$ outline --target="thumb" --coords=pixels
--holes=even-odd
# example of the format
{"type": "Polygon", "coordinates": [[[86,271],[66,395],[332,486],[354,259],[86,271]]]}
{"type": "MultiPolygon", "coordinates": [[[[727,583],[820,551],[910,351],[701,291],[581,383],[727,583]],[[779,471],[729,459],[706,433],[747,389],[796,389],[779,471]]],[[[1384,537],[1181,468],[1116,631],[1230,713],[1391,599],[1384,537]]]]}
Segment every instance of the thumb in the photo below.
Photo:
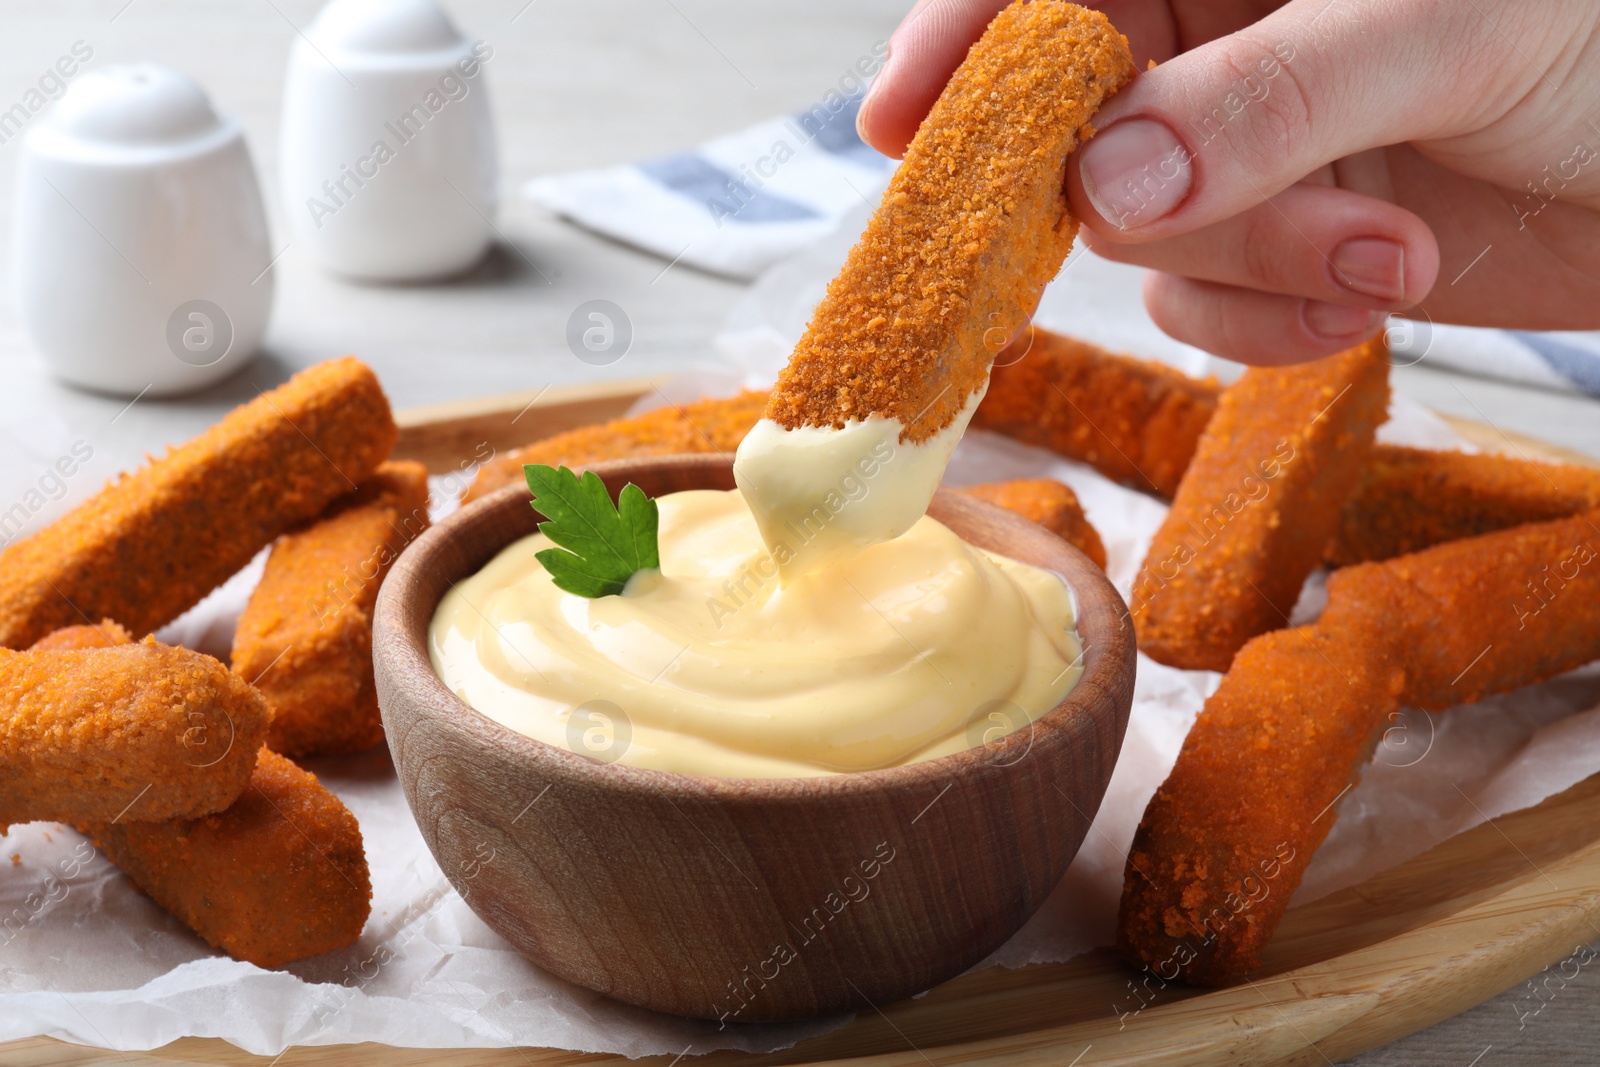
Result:
{"type": "Polygon", "coordinates": [[[1115,240],[1144,242],[1188,232],[1253,208],[1327,163],[1365,149],[1422,137],[1444,107],[1458,64],[1446,65],[1438,43],[1448,8],[1432,4],[1328,3],[1324,0],[1296,0],[1252,26],[1189,51],[1144,74],[1103,107],[1094,121],[1100,132],[1075,153],[1068,183],[1075,211],[1096,231],[1115,240]]]}

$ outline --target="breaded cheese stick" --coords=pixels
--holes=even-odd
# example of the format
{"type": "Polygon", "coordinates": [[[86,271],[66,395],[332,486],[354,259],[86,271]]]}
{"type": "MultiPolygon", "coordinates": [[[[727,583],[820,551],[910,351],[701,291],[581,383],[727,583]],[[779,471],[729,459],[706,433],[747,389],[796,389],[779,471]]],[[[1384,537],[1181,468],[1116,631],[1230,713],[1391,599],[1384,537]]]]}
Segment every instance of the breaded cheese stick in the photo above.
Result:
{"type": "MultiPolygon", "coordinates": [[[[346,945],[359,936],[370,908],[370,880],[359,828],[350,812],[309,773],[262,747],[244,793],[224,811],[203,817],[154,823],[88,822],[79,825],[151,897],[209,942],[237,958],[269,968],[346,945]]],[[[62,651],[125,645],[133,640],[124,629],[109,620],[99,626],[70,627],[56,632],[36,643],[30,651],[62,651]]]]}
{"type": "Polygon", "coordinates": [[[1196,379],[1157,362],[1118,355],[1094,345],[1035,327],[1023,333],[996,358],[987,392],[972,421],[974,428],[991,430],[1087,464],[1115,481],[1171,500],[1214,411],[1221,388],[1214,378],[1196,379]]]}
{"type": "Polygon", "coordinates": [[[1001,345],[1026,324],[1046,283],[1058,272],[1077,232],[1064,192],[1065,158],[1087,134],[1096,108],[1136,74],[1127,43],[1102,14],[1059,0],[1033,0],[1004,7],[969,51],[915,135],[879,206],[823,298],[777,383],[763,418],[739,446],[734,472],[782,573],[791,574],[904,532],[924,513],[950,456],[987,384],[990,364],[1001,345]],[[883,469],[861,504],[836,514],[818,537],[800,540],[790,530],[870,458],[883,469]]]}
{"type": "Polygon", "coordinates": [[[1086,517],[1076,495],[1071,488],[1053,479],[1037,478],[974,485],[961,488],[963,492],[1016,513],[1050,531],[1080,550],[1104,571],[1106,564],[1106,553],[1099,534],[1086,517]]]}
{"type": "Polygon", "coordinates": [[[109,618],[97,624],[85,624],[63,628],[48,635],[30,646],[29,651],[36,652],[76,651],[95,648],[102,648],[133,643],[135,637],[123,627],[109,618]]]}
{"type": "MultiPolygon", "coordinates": [[[[1213,379],[1197,380],[1159,363],[1111,353],[1091,344],[1035,328],[1019,337],[997,358],[988,391],[973,420],[974,427],[995,431],[1088,464],[1112,480],[1171,499],[1216,405],[1221,388],[1213,379]]],[[[1375,442],[1356,493],[1342,511],[1339,526],[1323,557],[1332,567],[1385,559],[1438,544],[1523,524],[1563,517],[1600,505],[1600,471],[1571,464],[1536,462],[1506,456],[1420,449],[1375,442]]]]}
{"type": "Polygon", "coordinates": [[[310,526],[281,536],[273,545],[262,577],[237,623],[232,651],[232,669],[262,692],[275,712],[266,744],[276,752],[295,757],[358,751],[383,741],[372,666],[372,614],[380,583],[403,548],[429,525],[427,469],[417,462],[384,462],[357,492],[341,499],[310,526]]]}
{"type": "Polygon", "coordinates": [[[124,475],[55,523],[0,552],[0,647],[24,648],[56,629],[103,617],[113,617],[137,635],[150,632],[186,611],[242,567],[277,535],[316,516],[331,500],[350,491],[388,455],[398,435],[387,401],[372,371],[352,357],[318,365],[235,410],[203,434],[132,475],[124,475]]]}
{"type": "Polygon", "coordinates": [[[1563,518],[1600,505],[1600,470],[1569,464],[1535,462],[1509,456],[1417,449],[1398,446],[1374,447],[1357,494],[1344,508],[1336,534],[1324,556],[1334,566],[1392,558],[1440,544],[1525,524],[1563,518]]]}
{"type": "MultiPolygon", "coordinates": [[[[77,824],[87,821],[153,821],[206,814],[226,808],[247,785],[271,713],[261,696],[212,657],[146,640],[138,644],[67,651],[0,651],[0,825],[40,820],[77,824]]],[[[72,640],[83,643],[81,630],[72,640]]]]}
{"type": "Polygon", "coordinates": [[[1385,419],[1389,395],[1385,345],[1381,337],[1346,352],[1299,366],[1250,369],[1224,393],[1134,584],[1130,604],[1141,649],[1157,661],[1182,668],[1226,670],[1235,653],[1253,637],[1285,625],[1307,576],[1317,566],[1365,465],[1376,428],[1385,419]]]}
{"type": "Polygon", "coordinates": [[[505,486],[526,484],[523,472],[525,463],[577,468],[608,459],[677,454],[733,452],[767,407],[768,392],[749,390],[731,397],[703,400],[683,405],[672,405],[643,414],[583,427],[540,440],[497,457],[482,466],[461,498],[465,504],[505,486]]]}
{"type": "Polygon", "coordinates": [[[351,812],[310,773],[263,747],[248,787],[228,809],[208,816],[157,823],[95,823],[81,828],[150,897],[211,944],[237,959],[271,968],[348,945],[359,938],[371,908],[371,881],[359,826],[351,812]]]}
{"type": "Polygon", "coordinates": [[[1398,702],[1436,710],[1536,682],[1600,657],[1600,510],[1577,517],[1515,528],[1337,572],[1328,583],[1328,604],[1315,626],[1269,633],[1246,644],[1192,729],[1172,773],[1148,806],[1129,856],[1118,940],[1126,953],[1165,979],[1224,985],[1254,968],[1308,862],[1333,822],[1333,804],[1355,777],[1398,702]]]}
{"type": "Polygon", "coordinates": [[[1371,752],[1400,700],[1404,676],[1396,645],[1381,626],[1361,616],[1341,626],[1316,626],[1270,632],[1246,644],[1189,732],[1175,766],[1146,809],[1129,854],[1118,924],[1118,944],[1125,956],[1164,982],[1178,979],[1196,985],[1222,985],[1237,981],[1255,967],[1315,852],[1335,821],[1337,802],[1371,752]]]}
{"type": "Polygon", "coordinates": [[[1379,564],[1366,564],[1341,570],[1330,577],[1325,618],[1344,618],[1360,603],[1388,596],[1401,604],[1391,616],[1395,640],[1408,646],[1405,702],[1434,711],[1515,689],[1600,659],[1600,509],[1565,519],[1519,526],[1470,539],[1449,542],[1379,564]]]}

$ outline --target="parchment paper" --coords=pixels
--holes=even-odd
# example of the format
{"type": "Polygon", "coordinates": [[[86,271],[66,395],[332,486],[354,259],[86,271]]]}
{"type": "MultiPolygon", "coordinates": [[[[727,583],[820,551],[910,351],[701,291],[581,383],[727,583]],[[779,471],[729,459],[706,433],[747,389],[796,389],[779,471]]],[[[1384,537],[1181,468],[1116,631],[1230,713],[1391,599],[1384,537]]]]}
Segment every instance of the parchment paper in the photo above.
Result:
{"type": "MultiPolygon", "coordinates": [[[[521,959],[475,917],[443,878],[412,822],[384,749],[352,757],[307,762],[360,819],[375,886],[374,914],[358,945],[275,972],[236,962],[210,949],[144,897],[74,832],[47,823],[16,827],[0,843],[0,957],[0,1040],[40,1034],[126,1050],[153,1048],[187,1035],[222,1037],[255,1054],[274,1055],[291,1045],[366,1041],[420,1047],[535,1045],[628,1055],[700,1053],[723,1047],[769,1051],[842,1025],[847,1019],[725,1029],[630,1009],[552,978],[521,959]]],[[[1395,721],[1374,764],[1341,804],[1339,820],[1294,900],[1297,904],[1351,885],[1485,819],[1535,803],[1600,770],[1600,670],[1590,667],[1539,687],[1436,716],[1407,711],[1395,721]]],[[[1110,941],[1126,848],[1149,796],[1169,770],[1188,727],[1220,676],[1165,668],[1142,656],[1125,748],[1096,822],[1064,881],[1036,917],[984,965],[1014,966],[1065,959],[1110,941]]],[[[742,381],[769,382],[860,223],[830,242],[774,270],[753,288],[720,341],[723,357],[665,390],[675,400],[727,392],[742,381]]],[[[959,448],[946,479],[951,485],[1043,474],[1073,485],[1106,543],[1111,578],[1125,593],[1164,508],[1154,500],[1111,484],[1091,470],[994,435],[974,433],[959,448]]],[[[1048,294],[1038,321],[1137,354],[1164,359],[1192,373],[1230,370],[1158,333],[1139,306],[1136,272],[1078,253],[1048,294]]],[[[208,651],[226,652],[233,621],[258,572],[259,561],[163,635],[208,651]]],[[[1441,422],[1413,406],[1396,404],[1385,439],[1448,447],[1456,438],[1441,422]]],[[[45,426],[25,454],[1,434],[0,467],[30,471],[72,444],[66,428],[45,426]]],[[[1320,604],[1320,580],[1312,579],[1296,615],[1312,618],[1320,604]]],[[[463,482],[434,483],[447,499],[463,482]]]]}

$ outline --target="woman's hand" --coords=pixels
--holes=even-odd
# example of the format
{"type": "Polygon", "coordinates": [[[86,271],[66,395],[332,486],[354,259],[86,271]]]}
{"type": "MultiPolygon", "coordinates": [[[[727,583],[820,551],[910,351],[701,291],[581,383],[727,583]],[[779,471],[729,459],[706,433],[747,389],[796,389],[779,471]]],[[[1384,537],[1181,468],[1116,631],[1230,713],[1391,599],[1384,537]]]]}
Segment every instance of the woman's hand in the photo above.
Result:
{"type": "MultiPolygon", "coordinates": [[[[1223,356],[1259,364],[1297,362],[1346,348],[1380,329],[1386,312],[1417,306],[1434,321],[1535,329],[1600,328],[1600,0],[1292,0],[1284,5],[1243,0],[1110,0],[1097,4],[1129,38],[1137,61],[1160,61],[1099,111],[1094,136],[1068,162],[1068,194],[1090,247],[1105,257],[1152,268],[1144,295],[1153,318],[1169,334],[1223,356]]],[[[900,154],[953,70],[1005,0],[921,0],[890,40],[889,59],[860,110],[861,135],[883,151],[900,154]]]]}

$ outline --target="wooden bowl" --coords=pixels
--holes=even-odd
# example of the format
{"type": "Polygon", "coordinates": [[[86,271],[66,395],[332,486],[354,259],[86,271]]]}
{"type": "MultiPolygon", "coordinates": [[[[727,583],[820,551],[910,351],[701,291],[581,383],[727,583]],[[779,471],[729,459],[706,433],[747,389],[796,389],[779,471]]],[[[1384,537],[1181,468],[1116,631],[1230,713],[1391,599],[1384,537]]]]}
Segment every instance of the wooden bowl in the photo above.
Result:
{"type": "MultiPolygon", "coordinates": [[[[1099,569],[1078,551],[1020,516],[943,489],[928,511],[969,542],[1060,573],[1075,592],[1084,651],[1082,678],[1061,705],[1006,738],[956,754],[885,770],[798,779],[715,779],[606,763],[525,737],[474,711],[446,688],[429,664],[427,631],[442,595],[539,522],[525,488],[509,487],[473,503],[423,534],[391,569],[376,606],[374,649],[377,689],[394,764],[422,835],[451,882],[476,913],[534,963],[570,981],[630,1003],[679,1015],[741,1022],[814,1017],[897,1000],[947,980],[980,961],[1017,931],[1053,890],[1079,847],[1104,795],[1123,738],[1133,690],[1135,645],[1126,607],[1099,569]]],[[[618,461],[593,465],[614,496],[631,480],[652,496],[690,488],[734,488],[729,460],[701,455],[618,461]]]]}

